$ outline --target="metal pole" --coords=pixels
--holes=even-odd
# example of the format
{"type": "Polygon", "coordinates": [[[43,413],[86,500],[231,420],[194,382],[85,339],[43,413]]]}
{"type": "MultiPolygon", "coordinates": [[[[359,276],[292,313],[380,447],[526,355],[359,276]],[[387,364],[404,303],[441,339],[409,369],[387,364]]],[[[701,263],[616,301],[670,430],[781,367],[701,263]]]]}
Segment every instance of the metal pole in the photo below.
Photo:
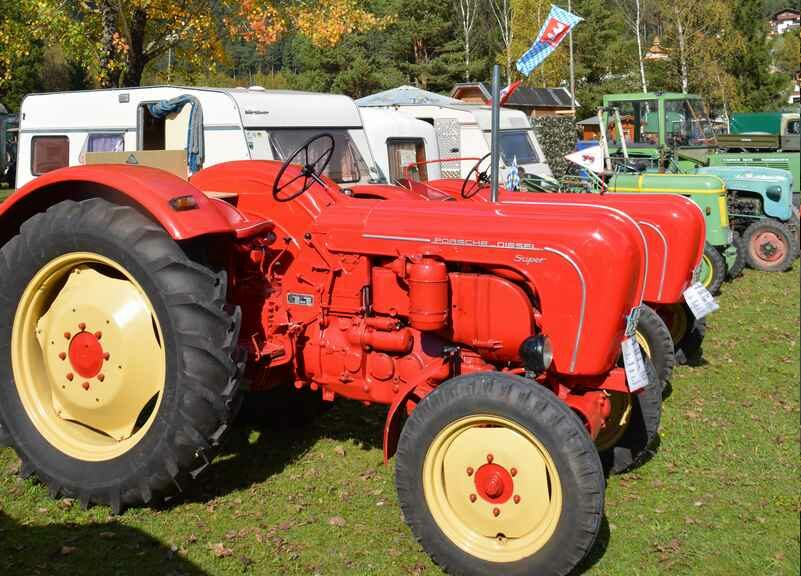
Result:
{"type": "Polygon", "coordinates": [[[500,65],[494,64],[492,72],[492,84],[491,88],[492,94],[491,125],[491,202],[497,203],[499,183],[499,140],[500,106],[500,65]]]}
{"type": "MultiPolygon", "coordinates": [[[[573,116],[575,117],[576,111],[575,86],[574,52],[573,45],[572,28],[568,35],[569,47],[569,63],[570,81],[571,103],[571,111],[573,116]]],[[[572,13],[572,4],[571,0],[568,0],[568,11],[572,13]]]]}

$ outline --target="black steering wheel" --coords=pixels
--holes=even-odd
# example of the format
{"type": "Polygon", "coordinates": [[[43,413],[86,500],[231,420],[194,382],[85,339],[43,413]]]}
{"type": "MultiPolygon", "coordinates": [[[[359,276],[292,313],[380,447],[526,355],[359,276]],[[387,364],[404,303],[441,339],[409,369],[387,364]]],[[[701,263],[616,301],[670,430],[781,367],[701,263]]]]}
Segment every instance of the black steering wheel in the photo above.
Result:
{"type": "Polygon", "coordinates": [[[289,157],[283,163],[274,181],[272,192],[273,198],[279,202],[288,202],[304,194],[315,182],[328,189],[327,184],[320,178],[330,162],[335,146],[334,137],[328,133],[323,133],[310,138],[303,144],[289,157]],[[328,139],[327,145],[319,156],[312,160],[309,156],[311,145],[321,139],[328,139]],[[296,163],[300,165],[299,171],[284,182],[281,182],[289,166],[296,163]],[[302,186],[297,190],[286,195],[281,195],[281,192],[302,178],[303,180],[302,186]]]}
{"type": "Polygon", "coordinates": [[[461,198],[468,199],[474,196],[483,188],[490,185],[490,180],[489,173],[491,166],[482,171],[480,168],[481,164],[491,156],[490,152],[480,159],[472,168],[462,183],[461,192],[461,198]]]}

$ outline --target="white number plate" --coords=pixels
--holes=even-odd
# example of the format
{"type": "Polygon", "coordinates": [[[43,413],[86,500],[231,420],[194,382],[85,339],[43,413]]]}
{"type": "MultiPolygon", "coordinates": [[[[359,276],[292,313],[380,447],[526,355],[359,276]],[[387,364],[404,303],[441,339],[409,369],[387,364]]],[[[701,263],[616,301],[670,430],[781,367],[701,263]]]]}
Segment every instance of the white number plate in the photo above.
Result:
{"type": "Polygon", "coordinates": [[[686,302],[694,315],[696,319],[700,319],[719,309],[719,305],[709,291],[700,283],[696,282],[684,291],[683,295],[686,302]]]}
{"type": "Polygon", "coordinates": [[[628,387],[632,393],[644,388],[650,384],[644,361],[642,356],[640,347],[635,338],[626,338],[622,343],[622,351],[628,387]]]}

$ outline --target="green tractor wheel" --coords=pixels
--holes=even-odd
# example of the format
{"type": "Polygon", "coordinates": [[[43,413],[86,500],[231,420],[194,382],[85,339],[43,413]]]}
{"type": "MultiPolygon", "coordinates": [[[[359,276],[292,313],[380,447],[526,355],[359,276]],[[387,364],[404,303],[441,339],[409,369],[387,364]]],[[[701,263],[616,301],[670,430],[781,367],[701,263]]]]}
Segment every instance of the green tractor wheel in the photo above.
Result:
{"type": "Polygon", "coordinates": [[[730,281],[741,276],[746,265],[745,247],[739,233],[735,232],[734,231],[732,243],[736,249],[736,255],[733,262],[729,267],[727,273],[727,277],[730,281]]]}
{"type": "Polygon", "coordinates": [[[727,269],[725,261],[719,251],[712,245],[705,243],[703,256],[700,265],[699,282],[715,296],[719,293],[721,285],[725,281],[727,273],[727,269]]]}

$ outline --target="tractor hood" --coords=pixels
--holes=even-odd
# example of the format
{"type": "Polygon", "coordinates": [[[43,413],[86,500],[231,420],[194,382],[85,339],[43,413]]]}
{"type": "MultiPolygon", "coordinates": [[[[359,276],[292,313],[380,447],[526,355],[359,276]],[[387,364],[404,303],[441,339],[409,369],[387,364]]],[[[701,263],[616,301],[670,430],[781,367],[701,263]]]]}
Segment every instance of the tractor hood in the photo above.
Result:
{"type": "Polygon", "coordinates": [[[537,320],[554,345],[554,370],[566,374],[595,375],[607,372],[617,361],[628,314],[643,301],[647,252],[641,229],[624,212],[558,204],[538,206],[445,202],[421,202],[419,198],[384,200],[349,197],[332,182],[326,180],[327,190],[317,184],[300,197],[288,202],[275,202],[271,192],[280,163],[247,161],[216,165],[194,175],[191,182],[203,191],[237,192],[237,208],[247,216],[264,217],[274,221],[277,237],[286,237],[298,251],[309,242],[329,253],[352,253],[391,258],[430,255],[457,267],[463,264],[492,271],[500,268],[515,275],[531,296],[533,306],[541,313],[537,320]]]}
{"type": "Polygon", "coordinates": [[[760,196],[762,199],[765,212],[768,216],[784,221],[789,220],[792,212],[792,198],[793,182],[792,173],[784,169],[752,166],[735,167],[715,166],[697,168],[697,174],[716,176],[723,180],[728,191],[745,192],[760,196]]]}

